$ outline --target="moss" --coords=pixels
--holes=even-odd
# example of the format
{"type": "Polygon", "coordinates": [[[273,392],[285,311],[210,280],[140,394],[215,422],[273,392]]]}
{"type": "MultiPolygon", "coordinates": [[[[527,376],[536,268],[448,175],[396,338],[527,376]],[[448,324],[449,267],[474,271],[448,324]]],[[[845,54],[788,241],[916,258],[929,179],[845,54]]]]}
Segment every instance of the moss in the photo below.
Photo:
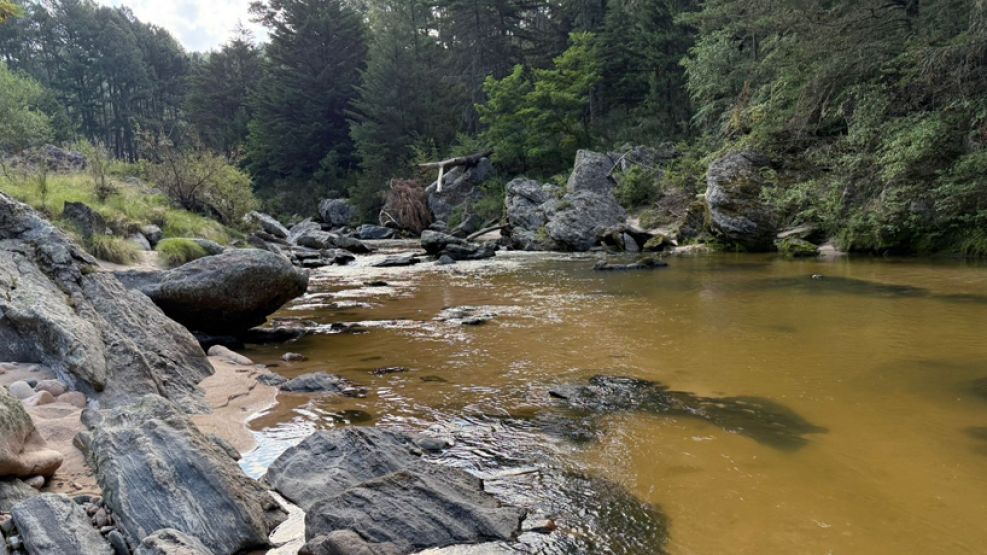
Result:
{"type": "Polygon", "coordinates": [[[789,258],[808,257],[813,257],[818,255],[818,247],[810,242],[800,239],[792,237],[779,240],[775,243],[780,253],[789,258]]]}
{"type": "Polygon", "coordinates": [[[194,241],[190,239],[180,238],[165,239],[158,243],[156,250],[159,254],[161,260],[169,269],[209,255],[204,248],[194,241]]]}
{"type": "Polygon", "coordinates": [[[119,237],[100,235],[94,235],[89,241],[87,246],[91,254],[97,258],[111,263],[128,265],[136,262],[140,260],[140,256],[139,249],[133,244],[126,240],[119,237]]]}

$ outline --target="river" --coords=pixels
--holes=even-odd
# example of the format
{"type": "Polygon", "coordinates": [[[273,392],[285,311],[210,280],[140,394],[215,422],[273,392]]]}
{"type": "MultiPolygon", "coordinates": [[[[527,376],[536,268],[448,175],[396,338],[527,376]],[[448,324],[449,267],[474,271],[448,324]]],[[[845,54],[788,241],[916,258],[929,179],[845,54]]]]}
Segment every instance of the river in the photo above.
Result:
{"type": "Polygon", "coordinates": [[[564,510],[536,490],[566,487],[541,477],[534,486],[519,478],[548,467],[583,477],[566,499],[580,498],[598,478],[620,501],[599,498],[559,519],[558,534],[570,539],[545,552],[712,554],[717,553],[979,553],[987,546],[987,386],[976,382],[987,377],[987,266],[946,262],[845,258],[828,261],[791,261],[768,255],[720,255],[670,259],[668,269],[622,273],[593,272],[593,257],[501,252],[495,261],[378,270],[369,266],[383,254],[360,258],[354,266],[325,268],[313,274],[309,293],[275,316],[309,321],[309,325],[358,324],[356,330],[312,335],[292,344],[251,348],[246,354],[288,377],[319,370],[339,374],[371,390],[364,399],[280,395],[278,405],[251,421],[261,446],[242,463],[256,477],[276,455],[317,428],[372,424],[444,434],[457,442],[439,461],[466,467],[489,480],[489,488],[511,502],[529,495],[549,514],[564,510]],[[556,433],[558,425],[526,425],[559,413],[546,388],[556,384],[579,383],[600,374],[641,378],[704,398],[762,398],[786,408],[814,427],[789,445],[760,440],[740,429],[678,414],[625,411],[607,415],[582,434],[556,433]],[[472,326],[436,319],[445,308],[471,306],[494,316],[487,324],[472,326]],[[285,364],[279,357],[288,350],[304,354],[308,361],[285,364]],[[635,501],[654,507],[651,516],[641,517],[635,501]]]}

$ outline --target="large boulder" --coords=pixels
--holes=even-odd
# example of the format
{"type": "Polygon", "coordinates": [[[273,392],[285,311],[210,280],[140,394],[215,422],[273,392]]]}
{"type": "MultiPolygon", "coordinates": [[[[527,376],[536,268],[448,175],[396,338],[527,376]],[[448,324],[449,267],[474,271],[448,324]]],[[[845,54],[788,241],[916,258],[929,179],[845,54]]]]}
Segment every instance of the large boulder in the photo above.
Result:
{"type": "Polygon", "coordinates": [[[0,360],[40,363],[54,370],[63,382],[108,406],[129,402],[136,396],[154,392],[193,408],[203,408],[197,384],[213,371],[204,353],[188,330],[170,319],[144,295],[126,289],[114,275],[99,271],[96,261],[62,233],[27,206],[0,193],[0,360]]]}
{"type": "Polygon", "coordinates": [[[308,282],[308,276],[294,267],[286,257],[257,249],[231,249],[220,254],[196,260],[171,270],[144,276],[140,281],[132,283],[172,318],[194,331],[222,335],[238,334],[265,322],[266,317],[294,298],[304,293],[308,282]]]}
{"type": "Polygon", "coordinates": [[[90,431],[87,442],[90,464],[102,489],[106,505],[113,511],[118,525],[133,545],[141,544],[149,535],[166,528],[173,529],[196,538],[215,554],[230,554],[268,545],[269,532],[286,518],[285,512],[259,483],[247,477],[228,454],[199,430],[174,404],[158,396],[148,395],[135,405],[104,411],[86,411],[84,420],[90,431]]]}
{"type": "Polygon", "coordinates": [[[489,158],[481,158],[475,165],[468,167],[455,167],[443,176],[442,188],[440,192],[437,180],[425,189],[428,196],[428,207],[436,221],[448,222],[453,213],[457,211],[464,215],[469,211],[474,203],[483,197],[483,191],[477,186],[495,175],[495,170],[489,158]]]}
{"type": "Polygon", "coordinates": [[[777,228],[775,217],[770,207],[760,198],[764,183],[760,170],[768,165],[769,161],[759,154],[748,151],[730,153],[713,162],[708,169],[706,197],[713,231],[732,243],[750,251],[763,251],[772,250],[777,228]]]}
{"type": "Polygon", "coordinates": [[[349,428],[335,431],[317,432],[298,445],[288,450],[272,464],[265,479],[278,491],[306,511],[306,539],[310,541],[309,552],[318,553],[332,545],[354,545],[368,553],[409,553],[423,549],[498,540],[510,540],[519,529],[524,512],[517,508],[501,506],[493,497],[484,492],[482,481],[461,470],[442,466],[422,460],[413,441],[405,435],[371,428],[349,428]],[[340,536],[347,529],[367,543],[355,542],[352,535],[340,536]]]}
{"type": "Polygon", "coordinates": [[[421,246],[428,254],[438,257],[447,256],[455,260],[478,260],[495,256],[495,247],[490,245],[483,245],[475,243],[436,231],[426,230],[421,234],[421,246]]]}
{"type": "Polygon", "coordinates": [[[82,236],[88,240],[95,235],[106,235],[108,231],[108,227],[104,218],[85,204],[80,202],[67,201],[64,204],[62,215],[62,219],[68,222],[77,229],[82,236]]]}
{"type": "Polygon", "coordinates": [[[323,199],[319,204],[318,210],[321,221],[333,227],[343,227],[348,225],[353,216],[354,212],[353,208],[348,200],[339,198],[335,199],[323,199]]]}
{"type": "MultiPolygon", "coordinates": [[[[51,477],[63,461],[63,456],[58,452],[47,448],[45,441],[37,431],[30,417],[19,400],[8,394],[4,388],[0,387],[0,478],[29,478],[40,475],[47,477],[51,477]]],[[[19,489],[13,486],[7,488],[12,495],[19,489]]]]}
{"type": "Polygon", "coordinates": [[[97,529],[93,527],[87,514],[83,508],[64,495],[50,493],[33,497],[17,505],[12,511],[14,523],[24,543],[24,547],[29,555],[114,555],[114,550],[97,529]]]}
{"type": "Polygon", "coordinates": [[[356,239],[365,240],[379,240],[390,239],[394,237],[395,232],[393,229],[381,226],[369,224],[363,224],[357,228],[354,235],[356,239]]]}
{"type": "Polygon", "coordinates": [[[539,250],[586,251],[597,245],[604,230],[626,222],[626,212],[618,203],[614,194],[615,183],[610,174],[615,164],[607,155],[581,149],[577,154],[573,170],[563,191],[521,177],[508,184],[505,205],[508,227],[503,231],[512,247],[524,250],[539,250]]]}
{"type": "Polygon", "coordinates": [[[252,211],[244,216],[244,221],[249,224],[258,226],[266,233],[274,237],[281,239],[288,239],[288,231],[280,222],[270,215],[254,211],[252,211]]]}
{"type": "Polygon", "coordinates": [[[14,506],[32,497],[39,495],[39,491],[29,485],[20,479],[0,479],[0,513],[10,513],[14,506]]]}

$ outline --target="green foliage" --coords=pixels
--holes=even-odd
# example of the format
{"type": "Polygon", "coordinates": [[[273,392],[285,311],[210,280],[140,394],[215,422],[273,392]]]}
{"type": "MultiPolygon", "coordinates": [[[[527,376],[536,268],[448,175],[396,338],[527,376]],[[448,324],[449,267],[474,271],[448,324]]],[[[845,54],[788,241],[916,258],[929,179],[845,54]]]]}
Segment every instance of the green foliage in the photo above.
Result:
{"type": "Polygon", "coordinates": [[[124,239],[119,237],[104,235],[93,235],[88,242],[87,247],[91,254],[97,258],[111,263],[127,265],[132,264],[140,260],[140,251],[135,245],[124,239]]]}
{"type": "Polygon", "coordinates": [[[183,238],[168,238],[159,242],[155,249],[159,256],[160,261],[168,268],[173,268],[203,257],[208,256],[208,252],[201,246],[191,239],[183,238]]]}
{"type": "Polygon", "coordinates": [[[506,192],[506,182],[500,178],[493,178],[486,181],[481,185],[482,195],[472,206],[473,212],[482,218],[485,222],[493,220],[498,222],[501,218],[504,211],[504,200],[506,192]]]}
{"type": "Polygon", "coordinates": [[[29,78],[12,72],[4,63],[0,62],[0,155],[17,153],[27,148],[43,144],[51,138],[53,133],[49,117],[39,108],[45,93],[41,85],[29,78]]]}
{"type": "Polygon", "coordinates": [[[21,9],[9,0],[0,0],[0,25],[12,18],[21,15],[21,9]]]}
{"type": "Polygon", "coordinates": [[[659,191],[657,178],[661,171],[657,169],[648,169],[641,166],[633,166],[619,175],[616,196],[619,203],[629,209],[649,204],[657,198],[659,191]]]}
{"type": "Polygon", "coordinates": [[[590,127],[593,121],[590,106],[591,92],[601,79],[600,53],[594,36],[589,33],[575,33],[570,36],[571,45],[565,52],[554,60],[552,68],[527,70],[520,65],[508,76],[501,80],[488,78],[484,87],[488,97],[487,103],[477,106],[481,122],[488,126],[481,136],[482,140],[494,149],[494,160],[510,172],[533,172],[537,175],[549,175],[560,170],[574,158],[576,150],[591,143],[590,127]]]}

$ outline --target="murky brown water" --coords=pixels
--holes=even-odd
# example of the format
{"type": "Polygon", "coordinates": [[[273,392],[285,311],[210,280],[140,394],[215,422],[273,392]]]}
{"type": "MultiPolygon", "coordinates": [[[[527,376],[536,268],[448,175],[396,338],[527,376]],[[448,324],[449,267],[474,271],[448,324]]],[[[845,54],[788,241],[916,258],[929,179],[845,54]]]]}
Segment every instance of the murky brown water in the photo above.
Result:
{"type": "MultiPolygon", "coordinates": [[[[551,410],[542,386],[583,381],[596,374],[633,375],[701,396],[757,396],[783,405],[826,432],[810,434],[802,448],[782,449],[694,418],[634,413],[607,416],[597,440],[578,444],[546,435],[571,467],[620,483],[637,498],[658,507],[668,520],[664,549],[673,554],[748,553],[987,553],[987,398],[976,395],[973,381],[987,377],[987,267],[944,263],[852,260],[798,262],[748,255],[671,259],[669,268],[660,271],[608,274],[591,272],[592,259],[510,254],[493,262],[383,270],[360,267],[323,269],[313,279],[313,294],[278,315],[322,322],[361,322],[366,332],[310,336],[294,344],[255,348],[246,353],[259,361],[281,364],[276,370],[287,376],[324,369],[371,388],[367,399],[312,398],[282,395],[280,406],[252,422],[263,446],[244,463],[256,475],[270,458],[317,427],[375,423],[415,428],[435,425],[446,431],[471,427],[469,415],[532,416],[551,410]],[[474,327],[434,320],[444,307],[477,305],[498,315],[488,324],[474,327]],[[278,358],[287,350],[305,353],[309,361],[288,364],[278,358]],[[375,377],[373,369],[404,366],[409,371],[375,377]],[[363,287],[372,278],[388,281],[389,287],[363,287]]],[[[637,544],[625,552],[655,552],[663,547],[637,544]]]]}

